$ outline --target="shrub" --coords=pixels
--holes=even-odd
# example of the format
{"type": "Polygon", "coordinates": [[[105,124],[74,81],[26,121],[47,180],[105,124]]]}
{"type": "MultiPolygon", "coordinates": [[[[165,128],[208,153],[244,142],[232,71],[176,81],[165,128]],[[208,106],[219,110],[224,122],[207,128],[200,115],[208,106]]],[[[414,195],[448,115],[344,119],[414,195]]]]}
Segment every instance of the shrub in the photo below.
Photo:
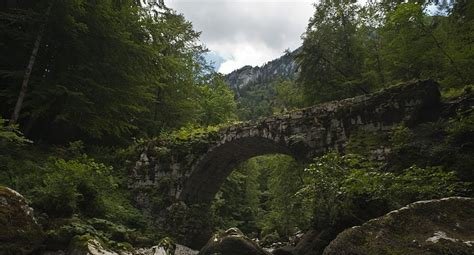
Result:
{"type": "Polygon", "coordinates": [[[105,215],[104,197],[107,192],[116,188],[118,184],[111,174],[112,169],[85,156],[77,159],[67,160],[55,158],[51,158],[45,166],[47,172],[42,177],[42,184],[34,189],[35,196],[33,202],[34,206],[53,217],[68,217],[75,213],[80,213],[85,216],[90,216],[101,217],[105,215]]]}
{"type": "Polygon", "coordinates": [[[9,146],[14,145],[19,145],[27,143],[30,143],[31,141],[25,138],[22,133],[18,130],[18,126],[17,125],[11,126],[7,126],[7,121],[4,119],[0,117],[0,148],[5,147],[6,147],[8,143],[9,146]]]}
{"type": "Polygon", "coordinates": [[[306,203],[314,208],[314,223],[317,228],[324,228],[342,225],[350,225],[359,224],[371,218],[379,216],[390,210],[398,208],[404,205],[418,200],[438,198],[462,194],[468,192],[469,183],[460,182],[454,172],[445,171],[440,167],[433,167],[421,168],[413,166],[398,174],[379,171],[378,164],[370,161],[359,155],[349,154],[344,156],[334,153],[330,153],[318,158],[305,171],[309,174],[305,186],[299,191],[300,195],[306,199],[306,203]]]}

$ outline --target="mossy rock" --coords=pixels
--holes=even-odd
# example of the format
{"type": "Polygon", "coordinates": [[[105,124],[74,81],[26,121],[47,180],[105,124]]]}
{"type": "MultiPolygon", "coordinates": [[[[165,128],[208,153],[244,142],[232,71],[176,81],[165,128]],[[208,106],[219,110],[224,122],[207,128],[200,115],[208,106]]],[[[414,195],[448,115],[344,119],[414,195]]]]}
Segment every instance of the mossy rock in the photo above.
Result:
{"type": "Polygon", "coordinates": [[[198,255],[210,255],[214,254],[225,255],[269,255],[270,253],[264,250],[256,243],[249,238],[243,235],[241,231],[235,228],[232,228],[223,233],[218,233],[213,236],[209,241],[201,250],[198,255]]]}
{"type": "Polygon", "coordinates": [[[339,234],[324,250],[324,255],[371,255],[384,254],[401,255],[405,254],[418,255],[465,255],[474,254],[474,198],[467,198],[453,197],[442,199],[417,202],[370,221],[360,226],[348,229],[339,234]]]}
{"type": "Polygon", "coordinates": [[[170,238],[166,237],[159,242],[158,247],[163,249],[166,253],[167,254],[175,254],[176,246],[175,242],[170,238]]]}
{"type": "Polygon", "coordinates": [[[58,223],[58,225],[51,229],[47,231],[46,245],[48,249],[66,249],[70,244],[74,237],[78,236],[91,235],[97,236],[102,235],[94,227],[90,225],[78,218],[73,217],[69,219],[65,219],[58,223]]]}
{"type": "Polygon", "coordinates": [[[87,234],[79,236],[75,236],[72,240],[67,250],[67,254],[72,255],[127,255],[136,254],[134,247],[127,243],[111,243],[111,241],[104,241],[94,236],[87,234]]]}
{"type": "Polygon", "coordinates": [[[29,207],[24,197],[15,191],[6,187],[0,186],[0,254],[26,254],[32,252],[40,246],[44,238],[44,234],[41,228],[33,216],[33,209],[29,207]]]}
{"type": "Polygon", "coordinates": [[[67,254],[74,255],[119,255],[116,252],[106,248],[106,246],[100,241],[92,236],[88,235],[83,235],[81,236],[77,236],[72,239],[70,246],[68,250],[67,254]]]}
{"type": "Polygon", "coordinates": [[[71,245],[71,240],[76,240],[78,236],[84,237],[89,236],[96,240],[100,240],[109,247],[112,247],[120,249],[131,247],[130,243],[135,243],[139,237],[139,233],[133,230],[129,229],[122,225],[111,222],[107,220],[94,218],[86,220],[75,217],[68,219],[64,219],[57,223],[54,227],[47,231],[47,238],[45,243],[48,249],[58,250],[59,249],[65,249],[71,245]]]}

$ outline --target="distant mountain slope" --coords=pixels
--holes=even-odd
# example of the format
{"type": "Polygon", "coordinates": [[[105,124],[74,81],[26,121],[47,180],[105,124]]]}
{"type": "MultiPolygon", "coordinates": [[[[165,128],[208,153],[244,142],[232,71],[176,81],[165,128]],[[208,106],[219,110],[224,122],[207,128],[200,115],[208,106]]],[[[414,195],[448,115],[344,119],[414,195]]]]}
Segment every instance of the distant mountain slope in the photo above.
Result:
{"type": "Polygon", "coordinates": [[[300,51],[300,47],[293,52],[289,52],[278,58],[267,63],[260,67],[246,66],[236,70],[225,76],[226,81],[229,85],[236,95],[238,106],[238,115],[241,120],[250,120],[272,115],[275,110],[275,102],[277,95],[276,88],[281,80],[294,80],[298,73],[298,66],[295,60],[296,56],[300,51]]]}
{"type": "Polygon", "coordinates": [[[300,52],[300,47],[294,51],[286,54],[276,59],[271,61],[260,67],[245,66],[230,73],[225,76],[226,81],[229,85],[236,93],[239,98],[242,94],[241,92],[247,87],[258,84],[268,84],[278,79],[295,79],[298,69],[297,65],[295,61],[295,56],[300,52]]]}

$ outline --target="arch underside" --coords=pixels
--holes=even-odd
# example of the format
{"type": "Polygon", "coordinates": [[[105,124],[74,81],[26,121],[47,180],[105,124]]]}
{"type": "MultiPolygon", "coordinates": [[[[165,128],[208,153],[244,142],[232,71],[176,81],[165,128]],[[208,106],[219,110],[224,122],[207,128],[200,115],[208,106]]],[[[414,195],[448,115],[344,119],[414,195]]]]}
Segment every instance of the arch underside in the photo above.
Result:
{"type": "Polygon", "coordinates": [[[180,197],[184,201],[189,204],[201,204],[210,203],[218,191],[225,180],[236,167],[241,163],[253,157],[269,154],[284,154],[294,156],[291,150],[285,144],[276,142],[270,139],[259,137],[245,137],[224,144],[214,149],[198,164],[186,183],[180,197]]]}

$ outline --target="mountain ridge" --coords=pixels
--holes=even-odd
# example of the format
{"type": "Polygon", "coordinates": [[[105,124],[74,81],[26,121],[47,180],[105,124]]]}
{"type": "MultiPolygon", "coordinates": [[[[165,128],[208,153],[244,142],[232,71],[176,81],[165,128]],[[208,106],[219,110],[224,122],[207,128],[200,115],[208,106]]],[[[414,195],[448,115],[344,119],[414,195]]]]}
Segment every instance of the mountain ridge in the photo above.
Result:
{"type": "Polygon", "coordinates": [[[296,57],[301,50],[301,47],[291,52],[288,51],[280,57],[270,61],[261,66],[252,66],[248,65],[235,70],[224,76],[226,81],[232,90],[236,93],[237,97],[241,97],[241,91],[247,87],[253,85],[270,83],[280,78],[285,79],[295,79],[298,73],[298,65],[296,61],[296,57]]]}

